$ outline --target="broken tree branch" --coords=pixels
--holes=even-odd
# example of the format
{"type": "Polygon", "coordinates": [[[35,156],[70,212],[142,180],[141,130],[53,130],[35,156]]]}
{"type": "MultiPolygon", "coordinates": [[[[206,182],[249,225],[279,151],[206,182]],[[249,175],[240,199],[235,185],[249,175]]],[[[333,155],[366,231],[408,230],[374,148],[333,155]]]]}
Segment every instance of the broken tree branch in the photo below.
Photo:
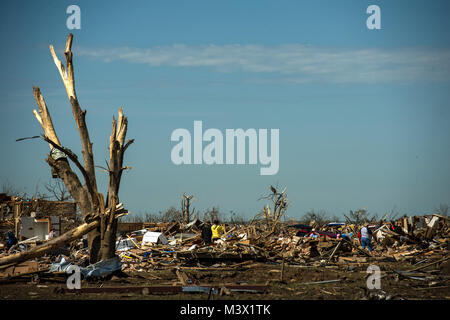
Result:
{"type": "Polygon", "coordinates": [[[80,171],[85,179],[85,182],[89,192],[93,192],[89,177],[83,166],[79,163],[78,158],[75,153],[74,153],[69,149],[56,144],[45,136],[42,136],[45,141],[46,141],[52,146],[56,149],[62,152],[69,157],[70,161],[71,159],[80,171]]]}
{"type": "Polygon", "coordinates": [[[10,255],[0,259],[0,266],[13,263],[19,263],[37,257],[41,256],[68,243],[81,237],[85,234],[97,227],[99,223],[98,221],[94,221],[89,223],[85,223],[74,229],[67,232],[59,237],[55,238],[40,246],[35,247],[27,251],[10,255]]]}
{"type": "MultiPolygon", "coordinates": [[[[33,92],[39,111],[33,110],[33,113],[43,129],[46,136],[57,145],[61,145],[56,133],[54,127],[51,117],[44,99],[39,87],[33,87],[33,92]]],[[[52,148],[50,145],[50,149],[52,148]]]]}
{"type": "Polygon", "coordinates": [[[73,39],[73,34],[70,33],[66,41],[65,53],[66,63],[66,71],[64,66],[57,56],[52,45],[50,45],[50,51],[60,74],[67,93],[79,134],[82,147],[82,152],[84,160],[84,168],[88,175],[91,183],[91,189],[90,193],[93,201],[94,207],[98,207],[97,188],[95,173],[94,159],[93,157],[92,144],[89,137],[89,134],[85,120],[86,110],[82,110],[79,104],[76,93],[72,59],[73,56],[71,50],[73,39]]]}

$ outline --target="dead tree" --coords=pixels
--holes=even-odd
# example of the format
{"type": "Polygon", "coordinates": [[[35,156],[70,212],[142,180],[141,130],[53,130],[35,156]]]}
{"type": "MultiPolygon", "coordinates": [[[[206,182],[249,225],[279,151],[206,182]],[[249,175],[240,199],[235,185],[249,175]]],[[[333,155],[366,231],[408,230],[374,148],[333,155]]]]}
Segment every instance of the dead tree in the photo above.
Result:
{"type": "Polygon", "coordinates": [[[366,208],[362,208],[364,209],[359,209],[355,211],[350,210],[349,216],[348,216],[344,214],[345,219],[346,217],[347,224],[352,225],[353,225],[353,230],[352,228],[353,233],[352,238],[356,238],[357,236],[358,231],[366,224],[370,221],[367,216],[367,212],[366,208]]]}
{"type": "Polygon", "coordinates": [[[219,208],[218,208],[214,206],[212,208],[205,211],[203,217],[204,221],[209,221],[211,224],[215,222],[213,221],[220,220],[219,213],[219,208]]]}
{"type": "Polygon", "coordinates": [[[109,177],[109,184],[106,199],[98,192],[95,172],[94,157],[93,151],[86,122],[86,110],[82,110],[76,94],[74,72],[71,47],[72,47],[73,35],[69,34],[64,51],[66,66],[59,60],[52,45],[50,45],[50,52],[57,67],[66,90],[75,122],[77,127],[81,143],[83,159],[83,165],[69,148],[63,147],[55,131],[49,111],[39,87],[34,87],[33,92],[39,111],[32,110],[44,131],[43,139],[49,143],[51,152],[46,160],[52,170],[53,175],[61,178],[70,194],[79,206],[84,222],[88,222],[97,219],[101,222],[88,234],[89,255],[91,263],[110,258],[115,255],[115,237],[117,226],[117,219],[114,211],[119,201],[118,193],[123,171],[129,167],[123,167],[123,160],[125,151],[134,140],[130,140],[125,143],[128,122],[121,107],[119,111],[118,121],[113,117],[111,133],[109,143],[109,166],[107,170],[109,177]],[[84,184],[80,181],[78,176],[72,169],[68,159],[77,167],[83,176],[84,184]]]}
{"type": "Polygon", "coordinates": [[[266,208],[267,212],[265,211],[268,223],[272,228],[272,233],[276,229],[279,223],[287,208],[288,204],[287,200],[286,187],[279,193],[278,188],[271,186],[270,185],[270,189],[272,193],[269,197],[272,201],[273,205],[273,210],[271,214],[270,210],[268,205],[266,208]]]}
{"type": "Polygon", "coordinates": [[[270,186],[271,194],[260,198],[261,199],[267,199],[271,200],[273,205],[273,209],[271,210],[269,205],[267,205],[251,220],[249,224],[251,224],[255,221],[262,221],[266,230],[265,237],[266,237],[280,230],[279,226],[282,218],[287,210],[288,204],[286,189],[286,186],[280,193],[277,187],[270,186]]]}
{"type": "Polygon", "coordinates": [[[193,201],[195,196],[183,194],[181,202],[182,222],[187,224],[188,223],[190,222],[191,215],[193,212],[192,210],[192,213],[190,209],[191,201],[193,201]]]}
{"type": "Polygon", "coordinates": [[[45,189],[49,192],[51,197],[52,197],[57,201],[66,201],[71,199],[72,198],[68,191],[67,190],[62,180],[58,179],[50,179],[50,181],[49,182],[44,184],[45,189]]]}

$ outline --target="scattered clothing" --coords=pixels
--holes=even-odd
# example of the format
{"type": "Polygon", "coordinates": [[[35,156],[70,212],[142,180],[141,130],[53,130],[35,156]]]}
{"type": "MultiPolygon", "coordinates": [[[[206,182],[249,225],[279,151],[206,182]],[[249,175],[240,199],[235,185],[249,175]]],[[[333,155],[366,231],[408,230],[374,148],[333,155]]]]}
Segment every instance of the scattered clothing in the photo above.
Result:
{"type": "Polygon", "coordinates": [[[310,238],[317,239],[319,238],[319,235],[312,232],[311,232],[309,236],[310,238]]]}

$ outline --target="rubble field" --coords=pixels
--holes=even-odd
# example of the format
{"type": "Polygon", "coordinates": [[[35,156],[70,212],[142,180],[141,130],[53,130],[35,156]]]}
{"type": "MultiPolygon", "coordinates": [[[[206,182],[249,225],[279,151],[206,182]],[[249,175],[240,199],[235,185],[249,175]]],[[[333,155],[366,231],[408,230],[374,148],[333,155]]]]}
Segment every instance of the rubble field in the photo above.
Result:
{"type": "MultiPolygon", "coordinates": [[[[448,217],[434,215],[427,217],[405,217],[396,221],[371,223],[331,223],[324,225],[289,223],[268,224],[263,221],[240,225],[228,225],[225,232],[220,239],[212,243],[204,243],[201,233],[203,223],[197,220],[185,224],[178,222],[156,223],[144,223],[139,230],[123,232],[117,239],[115,258],[94,264],[88,263],[88,252],[81,241],[51,253],[28,261],[0,267],[0,299],[71,299],[107,299],[140,300],[144,299],[223,300],[227,299],[240,300],[321,300],[446,300],[450,298],[450,230],[448,217]],[[373,251],[362,249],[356,233],[363,224],[372,230],[373,251]],[[72,272],[69,267],[79,267],[82,275],[79,289],[68,286],[72,272]]],[[[12,254],[3,249],[0,258],[12,254]]]]}

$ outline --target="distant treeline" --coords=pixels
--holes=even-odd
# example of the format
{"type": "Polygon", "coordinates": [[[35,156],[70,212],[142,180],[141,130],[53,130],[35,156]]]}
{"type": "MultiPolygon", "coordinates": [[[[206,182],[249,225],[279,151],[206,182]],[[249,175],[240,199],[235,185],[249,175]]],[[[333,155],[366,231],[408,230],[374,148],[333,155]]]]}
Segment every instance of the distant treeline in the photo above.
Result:
{"type": "MultiPolygon", "coordinates": [[[[308,224],[314,220],[318,225],[322,225],[333,222],[353,222],[358,221],[377,222],[381,220],[388,221],[392,221],[407,215],[398,211],[395,207],[389,211],[383,214],[369,213],[365,209],[361,209],[344,213],[340,216],[336,215],[331,215],[322,209],[318,210],[312,209],[300,216],[286,216],[284,221],[293,221],[304,224],[308,224]]],[[[131,214],[121,218],[121,222],[161,222],[182,221],[182,214],[180,210],[172,206],[164,212],[139,214],[131,214]]],[[[202,221],[212,221],[216,218],[223,223],[234,224],[247,224],[253,217],[248,218],[242,214],[238,214],[232,211],[227,214],[219,211],[218,207],[214,207],[202,213],[198,211],[192,215],[191,221],[197,218],[202,221]]],[[[447,217],[448,211],[448,205],[442,204],[433,211],[425,214],[436,213],[447,217]]]]}

